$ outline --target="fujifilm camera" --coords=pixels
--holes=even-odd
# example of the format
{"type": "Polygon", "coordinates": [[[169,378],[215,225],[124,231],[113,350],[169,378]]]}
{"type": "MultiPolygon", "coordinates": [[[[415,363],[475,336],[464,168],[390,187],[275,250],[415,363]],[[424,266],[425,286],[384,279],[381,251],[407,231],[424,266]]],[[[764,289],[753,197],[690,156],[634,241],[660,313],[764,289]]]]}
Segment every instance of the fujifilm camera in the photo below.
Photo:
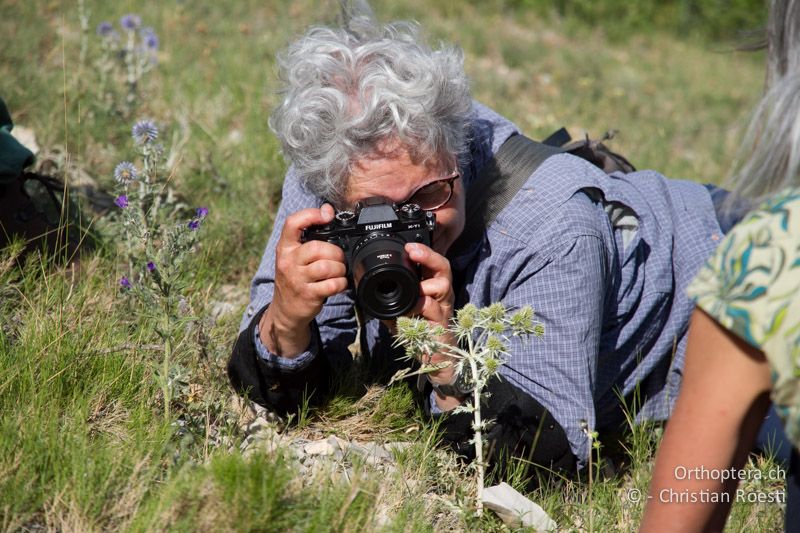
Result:
{"type": "Polygon", "coordinates": [[[431,211],[424,211],[416,204],[406,204],[399,206],[380,197],[371,197],[357,203],[355,211],[339,211],[330,224],[312,226],[305,229],[302,236],[302,241],[319,240],[339,245],[345,253],[348,279],[354,289],[356,303],[367,316],[382,319],[390,319],[407,313],[415,304],[419,296],[420,266],[411,261],[403,246],[409,242],[417,242],[430,246],[435,225],[435,214],[431,211]]]}

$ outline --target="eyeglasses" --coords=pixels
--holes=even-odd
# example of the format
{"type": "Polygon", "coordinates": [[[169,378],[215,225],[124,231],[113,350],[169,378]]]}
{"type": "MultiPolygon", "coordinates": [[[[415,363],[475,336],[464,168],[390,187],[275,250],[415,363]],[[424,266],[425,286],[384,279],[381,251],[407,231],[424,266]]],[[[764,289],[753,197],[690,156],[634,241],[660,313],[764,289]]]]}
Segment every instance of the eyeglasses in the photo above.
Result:
{"type": "Polygon", "coordinates": [[[410,204],[417,204],[422,210],[429,211],[439,209],[448,203],[452,197],[455,180],[461,177],[457,169],[447,177],[436,180],[420,187],[413,192],[406,201],[400,203],[401,205],[410,204]]]}

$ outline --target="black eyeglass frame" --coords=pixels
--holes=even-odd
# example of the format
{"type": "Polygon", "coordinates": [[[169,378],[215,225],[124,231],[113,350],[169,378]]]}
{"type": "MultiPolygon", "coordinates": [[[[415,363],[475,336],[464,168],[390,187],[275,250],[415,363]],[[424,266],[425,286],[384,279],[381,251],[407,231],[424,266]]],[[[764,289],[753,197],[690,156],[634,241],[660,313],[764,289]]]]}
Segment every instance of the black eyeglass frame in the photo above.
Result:
{"type": "Polygon", "coordinates": [[[447,177],[437,179],[421,186],[412,192],[408,199],[397,204],[401,206],[409,204],[418,204],[424,211],[434,211],[443,207],[452,199],[454,188],[454,182],[461,177],[460,172],[456,169],[447,177]],[[433,207],[426,207],[414,201],[414,198],[419,192],[427,187],[437,184],[442,182],[445,182],[449,187],[447,196],[445,200],[433,207]]]}

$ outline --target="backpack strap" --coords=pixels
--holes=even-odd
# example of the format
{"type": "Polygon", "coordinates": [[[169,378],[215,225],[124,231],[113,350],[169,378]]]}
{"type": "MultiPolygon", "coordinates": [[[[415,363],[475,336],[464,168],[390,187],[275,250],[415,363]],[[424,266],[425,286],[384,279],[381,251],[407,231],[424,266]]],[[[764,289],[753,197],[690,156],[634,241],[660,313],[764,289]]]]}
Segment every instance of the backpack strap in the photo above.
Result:
{"type": "Polygon", "coordinates": [[[637,169],[623,156],[611,150],[602,142],[613,138],[615,131],[608,131],[600,141],[593,141],[588,138],[573,142],[567,130],[562,127],[540,143],[520,134],[510,136],[477,176],[470,186],[466,203],[466,219],[464,231],[451,247],[451,256],[456,256],[464,252],[477,240],[481,239],[484,229],[488,227],[511,200],[531,175],[548,157],[561,153],[568,153],[586,160],[607,173],[617,172],[630,173],[637,169]]]}
{"type": "Polygon", "coordinates": [[[636,169],[630,161],[620,154],[613,151],[606,146],[603,142],[613,139],[616,132],[611,130],[606,132],[600,140],[590,140],[587,134],[584,139],[559,145],[566,152],[586,160],[590,162],[608,174],[615,172],[630,173],[635,171],[636,169]]]}
{"type": "Polygon", "coordinates": [[[534,141],[521,134],[515,134],[506,140],[495,155],[488,162],[472,183],[468,191],[466,206],[466,220],[463,232],[451,247],[451,254],[457,255],[465,251],[477,240],[481,239],[484,229],[488,227],[511,200],[535,170],[549,157],[563,152],[563,149],[534,141]]]}
{"type": "Polygon", "coordinates": [[[554,132],[549,136],[541,142],[546,145],[557,147],[563,146],[573,140],[567,129],[562,127],[554,132]]]}

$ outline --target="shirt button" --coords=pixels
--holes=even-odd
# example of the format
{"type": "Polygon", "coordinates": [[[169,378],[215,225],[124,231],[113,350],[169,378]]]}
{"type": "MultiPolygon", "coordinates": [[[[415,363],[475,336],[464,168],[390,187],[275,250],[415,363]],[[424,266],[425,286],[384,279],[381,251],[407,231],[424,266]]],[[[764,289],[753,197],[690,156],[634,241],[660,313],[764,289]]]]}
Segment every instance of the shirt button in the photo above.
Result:
{"type": "Polygon", "coordinates": [[[252,316],[254,314],[254,310],[252,306],[251,306],[247,308],[247,314],[248,316],[252,316]]]}

